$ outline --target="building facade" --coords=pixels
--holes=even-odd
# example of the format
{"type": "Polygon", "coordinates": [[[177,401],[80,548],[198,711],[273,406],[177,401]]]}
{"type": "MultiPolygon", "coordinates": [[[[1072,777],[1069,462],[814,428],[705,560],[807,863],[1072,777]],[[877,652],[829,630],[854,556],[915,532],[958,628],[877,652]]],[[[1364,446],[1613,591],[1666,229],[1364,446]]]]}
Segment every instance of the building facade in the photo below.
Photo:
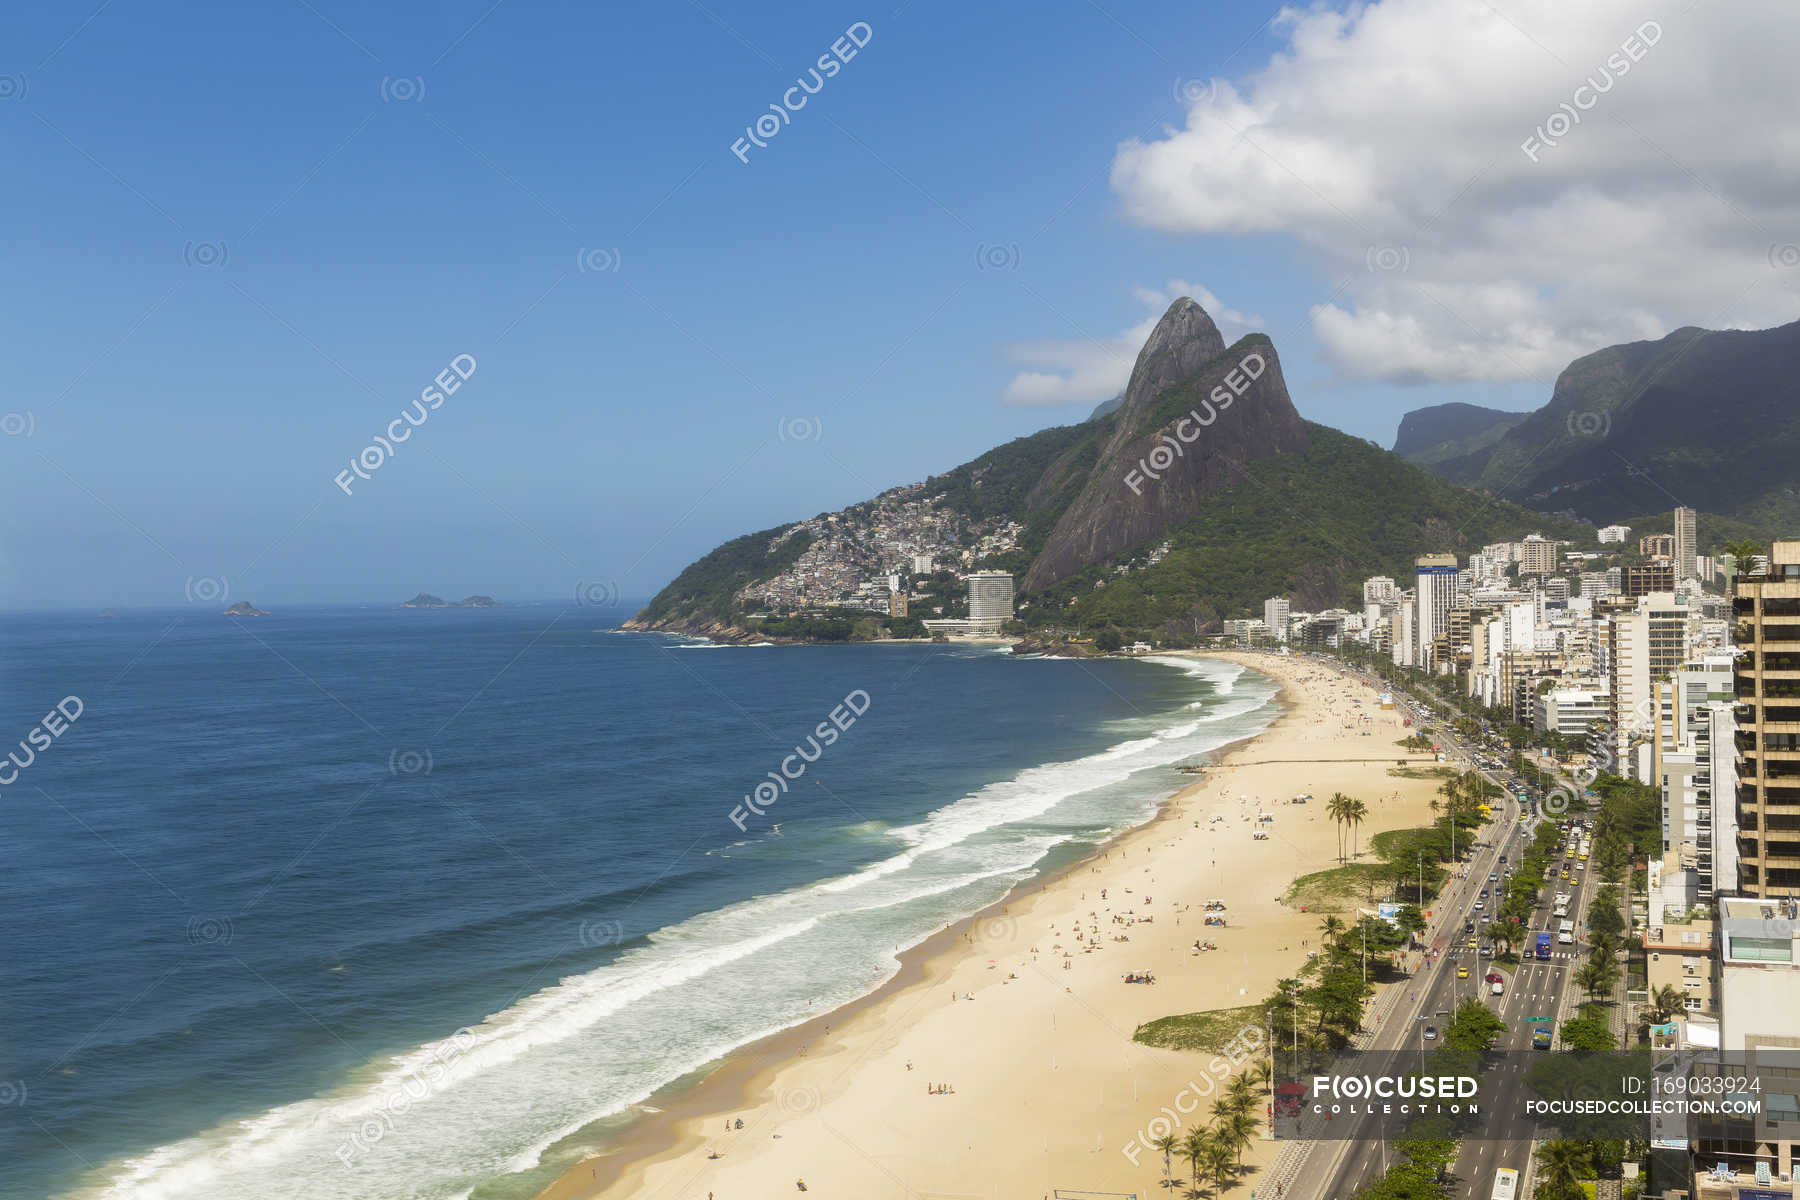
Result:
{"type": "Polygon", "coordinates": [[[1736,728],[1737,768],[1736,814],[1739,887],[1749,895],[1759,897],[1800,897],[1800,541],[1775,542],[1769,564],[1759,573],[1738,575],[1734,583],[1736,728]]]}
{"type": "Polygon", "coordinates": [[[976,630],[997,633],[1003,623],[1012,619],[1014,599],[1014,583],[1011,575],[1004,572],[975,572],[967,576],[970,626],[976,630]]]}

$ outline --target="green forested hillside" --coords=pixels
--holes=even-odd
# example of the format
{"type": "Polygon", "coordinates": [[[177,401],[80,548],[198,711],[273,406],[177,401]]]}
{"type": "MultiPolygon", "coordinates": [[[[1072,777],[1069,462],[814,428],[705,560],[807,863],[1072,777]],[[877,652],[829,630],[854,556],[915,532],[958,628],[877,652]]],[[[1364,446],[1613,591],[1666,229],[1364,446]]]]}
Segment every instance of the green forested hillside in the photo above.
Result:
{"type": "Polygon", "coordinates": [[[812,537],[802,532],[788,537],[772,550],[771,541],[792,526],[785,525],[731,539],[687,567],[634,618],[645,623],[668,621],[729,622],[735,614],[735,594],[750,582],[775,575],[793,563],[811,543],[812,537]]]}
{"type": "Polygon", "coordinates": [[[1546,516],[1448,484],[1398,456],[1326,426],[1307,423],[1313,442],[1309,450],[1249,464],[1241,483],[1211,498],[1202,513],[1172,534],[1170,551],[1160,563],[1120,575],[1098,567],[1033,597],[1024,617],[1031,626],[1117,627],[1176,635],[1214,629],[1222,619],[1260,614],[1263,599],[1287,595],[1298,609],[1361,605],[1360,583],[1369,575],[1388,574],[1405,586],[1417,554],[1450,551],[1464,557],[1489,542],[1515,539],[1534,531],[1592,548],[1595,539],[1590,526],[1546,516]]]}

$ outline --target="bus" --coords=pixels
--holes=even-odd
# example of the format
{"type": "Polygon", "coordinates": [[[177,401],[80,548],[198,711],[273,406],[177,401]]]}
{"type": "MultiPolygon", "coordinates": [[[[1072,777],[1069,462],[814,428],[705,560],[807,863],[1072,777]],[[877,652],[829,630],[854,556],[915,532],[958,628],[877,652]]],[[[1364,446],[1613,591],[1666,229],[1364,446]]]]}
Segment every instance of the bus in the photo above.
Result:
{"type": "Polygon", "coordinates": [[[1547,930],[1536,933],[1535,944],[1535,957],[1542,960],[1550,959],[1552,952],[1551,945],[1551,935],[1547,930]]]}
{"type": "Polygon", "coordinates": [[[1574,922],[1565,918],[1560,924],[1558,934],[1558,941],[1562,944],[1573,944],[1574,922]]]}
{"type": "Polygon", "coordinates": [[[1496,1173],[1490,1200],[1516,1200],[1519,1171],[1508,1168],[1500,1168],[1496,1173]]]}

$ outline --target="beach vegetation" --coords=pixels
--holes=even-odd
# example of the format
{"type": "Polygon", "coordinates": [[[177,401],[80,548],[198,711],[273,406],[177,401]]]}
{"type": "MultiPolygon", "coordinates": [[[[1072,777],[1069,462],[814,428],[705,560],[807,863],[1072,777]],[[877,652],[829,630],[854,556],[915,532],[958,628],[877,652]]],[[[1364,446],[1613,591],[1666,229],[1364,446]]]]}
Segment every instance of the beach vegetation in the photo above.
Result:
{"type": "Polygon", "coordinates": [[[1138,1026],[1131,1039],[1138,1044],[1180,1051],[1214,1054],[1223,1054],[1236,1043],[1247,1026],[1262,1026],[1266,1009],[1264,1005],[1250,1005],[1162,1017],[1138,1026]]]}

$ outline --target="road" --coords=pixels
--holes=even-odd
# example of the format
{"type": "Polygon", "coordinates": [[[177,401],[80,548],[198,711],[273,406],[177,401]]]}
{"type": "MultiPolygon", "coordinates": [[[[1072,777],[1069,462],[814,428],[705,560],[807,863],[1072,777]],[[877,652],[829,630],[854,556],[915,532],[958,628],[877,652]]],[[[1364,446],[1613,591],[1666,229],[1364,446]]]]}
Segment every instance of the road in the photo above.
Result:
{"type": "MultiPolygon", "coordinates": [[[[1534,1124],[1524,1117],[1525,1071],[1530,1062],[1532,1032],[1541,1026],[1527,1017],[1552,1017],[1554,1031],[1576,1003],[1572,978],[1585,952],[1585,943],[1553,944],[1549,961],[1525,956],[1505,982],[1503,996],[1492,996],[1484,977],[1494,967],[1467,946],[1466,922],[1474,919],[1477,932],[1489,922],[1474,911],[1483,888],[1498,889],[1488,876],[1501,871],[1500,854],[1518,863],[1536,825],[1521,812],[1511,779],[1481,771],[1507,794],[1461,878],[1455,878],[1433,905],[1429,945],[1435,956],[1407,986],[1407,996],[1385,1013],[1369,1044],[1388,1049],[1403,1044],[1396,1027],[1405,1027],[1405,1044],[1429,1047],[1422,1034],[1429,1024],[1441,1033],[1457,1003],[1474,995],[1490,1006],[1509,1028],[1496,1041],[1492,1070],[1482,1073],[1480,1136],[1465,1138],[1452,1168],[1458,1200],[1482,1200],[1491,1193],[1495,1171],[1506,1166],[1521,1171],[1520,1200],[1528,1195],[1528,1161],[1535,1134],[1534,1124]],[[1458,967],[1468,968],[1468,979],[1457,979],[1458,967]]],[[[1351,1135],[1313,1142],[1292,1182],[1284,1181],[1283,1200],[1345,1200],[1378,1177],[1389,1165],[1386,1140],[1379,1117],[1363,1117],[1351,1135]]],[[[1560,888],[1574,894],[1571,910],[1578,931],[1586,929],[1586,912],[1595,886],[1585,872],[1572,874],[1567,884],[1554,875],[1541,904],[1528,923],[1529,930],[1555,929],[1560,920],[1552,915],[1550,895],[1560,888]]],[[[1470,753],[1448,729],[1419,726],[1463,760],[1457,766],[1472,767],[1470,753]]]]}

